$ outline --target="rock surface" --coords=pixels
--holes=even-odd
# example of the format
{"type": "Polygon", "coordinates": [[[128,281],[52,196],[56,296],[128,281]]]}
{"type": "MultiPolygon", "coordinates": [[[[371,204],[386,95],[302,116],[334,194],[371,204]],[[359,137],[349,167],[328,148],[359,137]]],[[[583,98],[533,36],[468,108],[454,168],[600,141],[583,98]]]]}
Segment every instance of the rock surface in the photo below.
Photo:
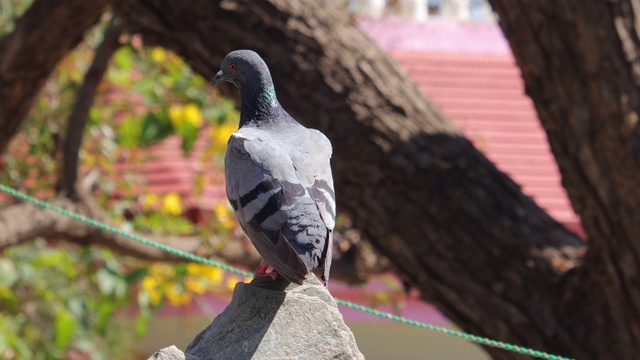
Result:
{"type": "Polygon", "coordinates": [[[237,359],[365,359],[358,349],[353,335],[344,322],[335,301],[326,289],[315,276],[310,275],[303,285],[290,284],[263,279],[253,280],[250,284],[240,283],[235,288],[232,301],[222,313],[188,345],[184,356],[176,347],[164,348],[148,359],[171,360],[177,359],[196,360],[237,359]]]}
{"type": "Polygon", "coordinates": [[[166,348],[161,349],[152,355],[148,360],[185,360],[185,356],[183,352],[179,350],[176,346],[173,345],[166,348]]]}

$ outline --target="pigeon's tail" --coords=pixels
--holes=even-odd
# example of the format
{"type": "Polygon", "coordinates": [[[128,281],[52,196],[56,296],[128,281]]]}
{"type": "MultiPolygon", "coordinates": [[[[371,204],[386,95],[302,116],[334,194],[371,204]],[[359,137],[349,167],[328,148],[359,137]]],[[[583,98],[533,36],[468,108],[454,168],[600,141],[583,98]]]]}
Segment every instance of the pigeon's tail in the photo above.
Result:
{"type": "Polygon", "coordinates": [[[273,268],[275,272],[291,282],[301,285],[304,281],[309,271],[305,264],[280,231],[268,233],[254,230],[250,225],[244,229],[265,262],[273,268]]]}

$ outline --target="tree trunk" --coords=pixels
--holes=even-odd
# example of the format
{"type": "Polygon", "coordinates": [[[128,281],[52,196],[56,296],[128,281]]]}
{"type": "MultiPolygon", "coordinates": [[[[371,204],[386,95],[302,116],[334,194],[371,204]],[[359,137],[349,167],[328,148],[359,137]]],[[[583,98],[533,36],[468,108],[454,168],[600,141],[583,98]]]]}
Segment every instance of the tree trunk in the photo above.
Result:
{"type": "Polygon", "coordinates": [[[0,40],[0,153],[4,152],[7,145],[20,126],[49,75],[60,60],[83,39],[85,32],[96,24],[107,5],[107,0],[86,1],[82,0],[36,0],[17,23],[15,31],[0,40]]]}
{"type": "MultiPolygon", "coordinates": [[[[460,326],[470,332],[551,352],[584,358],[595,345],[584,342],[582,322],[567,318],[565,309],[582,274],[579,266],[584,244],[543,211],[504,174],[498,170],[430,103],[393,60],[379,50],[356,27],[339,2],[259,1],[221,1],[201,0],[188,2],[113,0],[115,11],[133,31],[143,33],[146,43],[166,46],[184,57],[205,78],[215,74],[224,55],[235,48],[251,48],[260,53],[271,67],[280,101],[291,114],[305,124],[322,130],[334,143],[334,155],[332,161],[340,210],[346,212],[381,252],[388,256],[400,275],[460,326]]],[[[493,349],[486,349],[497,359],[519,358],[515,354],[493,349]]],[[[583,310],[582,316],[602,317],[596,307],[583,310]]]]}
{"type": "Polygon", "coordinates": [[[589,239],[590,249],[586,257],[580,287],[568,320],[578,318],[583,331],[575,332],[591,358],[640,359],[640,281],[638,277],[640,258],[640,132],[638,126],[640,103],[640,35],[639,30],[640,2],[631,0],[588,2],[578,1],[533,1],[491,0],[492,5],[500,18],[500,24],[510,43],[526,84],[526,91],[533,100],[557,161],[573,207],[580,216],[589,239]]]}

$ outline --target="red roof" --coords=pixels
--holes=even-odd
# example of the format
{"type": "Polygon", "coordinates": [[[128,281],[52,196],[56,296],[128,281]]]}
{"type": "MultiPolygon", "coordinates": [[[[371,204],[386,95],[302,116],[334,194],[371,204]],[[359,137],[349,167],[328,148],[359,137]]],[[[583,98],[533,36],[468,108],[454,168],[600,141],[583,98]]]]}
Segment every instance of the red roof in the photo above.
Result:
{"type": "MultiPolygon", "coordinates": [[[[211,211],[216,204],[227,201],[224,186],[223,169],[211,164],[211,160],[203,158],[209,137],[201,135],[197,141],[191,153],[185,157],[181,148],[181,138],[172,135],[160,143],[150,148],[150,159],[139,165],[134,165],[127,163],[127,159],[120,159],[117,165],[118,171],[135,171],[146,181],[147,191],[160,194],[178,193],[184,205],[189,208],[211,211]],[[204,173],[207,179],[202,194],[197,194],[195,180],[198,173],[204,173]]],[[[204,128],[201,133],[207,133],[204,128]]]]}
{"type": "MultiPolygon", "coordinates": [[[[571,229],[580,232],[579,222],[569,203],[555,162],[531,101],[524,93],[524,85],[507,43],[496,25],[487,23],[460,23],[440,21],[418,23],[390,18],[381,20],[363,20],[361,26],[382,48],[390,52],[407,71],[410,76],[443,111],[500,169],[508,174],[553,217],[571,229]]],[[[222,180],[208,183],[202,196],[193,197],[193,173],[203,170],[200,160],[207,139],[203,136],[198,142],[196,149],[188,158],[183,158],[178,139],[172,138],[153,148],[152,152],[157,159],[144,164],[140,172],[147,181],[151,191],[160,193],[179,192],[187,204],[202,209],[211,209],[212,205],[225,200],[222,180]]]]}

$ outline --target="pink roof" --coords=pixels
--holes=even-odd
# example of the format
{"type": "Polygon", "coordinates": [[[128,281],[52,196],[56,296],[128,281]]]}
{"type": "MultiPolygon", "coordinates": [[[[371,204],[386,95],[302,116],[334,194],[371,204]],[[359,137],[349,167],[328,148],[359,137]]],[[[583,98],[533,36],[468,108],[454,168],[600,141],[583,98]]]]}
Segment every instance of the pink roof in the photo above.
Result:
{"type": "MultiPolygon", "coordinates": [[[[195,208],[206,211],[211,211],[217,203],[227,203],[224,185],[223,172],[222,168],[218,168],[206,159],[203,163],[203,154],[207,145],[208,137],[201,135],[197,141],[192,152],[185,158],[181,149],[181,140],[176,136],[171,136],[160,143],[151,147],[150,152],[151,159],[144,162],[139,166],[127,163],[127,159],[120,159],[116,166],[119,171],[133,171],[141,175],[146,184],[146,191],[162,194],[166,194],[174,192],[179,194],[184,205],[189,208],[195,208]],[[201,194],[197,194],[195,182],[197,173],[204,173],[208,179],[201,194]]],[[[201,134],[207,133],[204,128],[201,134]]]]}
{"type": "Polygon", "coordinates": [[[381,47],[394,57],[431,100],[439,106],[443,111],[487,157],[522,186],[523,191],[534,198],[536,202],[557,220],[572,230],[581,233],[578,218],[572,209],[561,183],[560,174],[531,100],[524,92],[524,84],[507,42],[496,24],[478,22],[462,23],[442,21],[414,23],[399,19],[389,18],[379,21],[365,20],[360,23],[363,30],[381,47]]]}
{"type": "Polygon", "coordinates": [[[465,134],[482,151],[503,171],[507,173],[522,186],[524,192],[530,195],[557,220],[563,223],[577,223],[577,218],[570,206],[544,132],[539,122],[531,101],[523,92],[523,85],[518,69],[510,55],[498,56],[450,54],[439,54],[420,52],[395,51],[391,54],[398,60],[422,89],[465,134]]]}

